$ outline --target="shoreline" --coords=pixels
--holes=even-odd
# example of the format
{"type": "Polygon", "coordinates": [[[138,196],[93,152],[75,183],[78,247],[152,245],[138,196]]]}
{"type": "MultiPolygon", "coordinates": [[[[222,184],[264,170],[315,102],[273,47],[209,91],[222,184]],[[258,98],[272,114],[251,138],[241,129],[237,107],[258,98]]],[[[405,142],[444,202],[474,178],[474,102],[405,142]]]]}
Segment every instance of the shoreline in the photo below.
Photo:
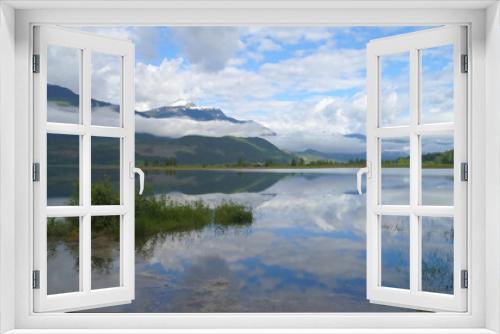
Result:
{"type": "MultiPolygon", "coordinates": [[[[205,167],[201,166],[179,166],[175,167],[169,166],[137,166],[144,170],[157,171],[231,171],[262,171],[285,170],[305,170],[303,171],[311,170],[319,170],[340,169],[338,170],[347,169],[356,169],[366,167],[364,166],[309,166],[305,167],[297,166],[284,166],[262,167],[253,166],[237,167],[209,166],[205,167]]],[[[423,166],[423,169],[453,169],[453,166],[445,165],[438,165],[434,166],[423,166]]],[[[389,169],[397,169],[410,168],[406,166],[388,166],[382,168],[389,169]]]]}

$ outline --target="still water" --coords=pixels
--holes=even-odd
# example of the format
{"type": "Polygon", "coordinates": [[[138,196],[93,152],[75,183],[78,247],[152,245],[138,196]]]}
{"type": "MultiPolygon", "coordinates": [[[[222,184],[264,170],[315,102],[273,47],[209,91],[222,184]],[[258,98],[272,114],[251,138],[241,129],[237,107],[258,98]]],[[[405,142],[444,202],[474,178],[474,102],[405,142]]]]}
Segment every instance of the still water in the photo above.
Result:
{"type": "MultiPolygon", "coordinates": [[[[240,203],[253,210],[254,221],[250,226],[234,227],[223,230],[210,226],[200,231],[171,235],[153,236],[136,249],[136,287],[135,300],[130,304],[99,309],[91,312],[373,312],[406,310],[372,304],[366,299],[366,237],[365,233],[366,217],[365,195],[357,195],[355,169],[323,169],[319,170],[207,171],[148,172],[146,180],[150,196],[165,194],[178,201],[192,201],[201,200],[213,207],[225,201],[240,203]]],[[[429,220],[423,257],[428,269],[423,275],[423,285],[431,291],[450,293],[452,289],[452,223],[429,220]]],[[[407,287],[409,242],[405,217],[382,220],[382,263],[384,267],[382,281],[389,286],[407,287]]],[[[71,284],[62,278],[76,275],[75,255],[65,244],[51,244],[54,251],[48,258],[49,269],[54,270],[54,279],[49,278],[49,286],[71,284]]],[[[438,203],[452,201],[453,176],[450,170],[425,170],[423,190],[438,203]]],[[[101,251],[107,265],[94,273],[96,282],[114,278],[119,271],[118,251],[110,249],[101,251]]],[[[390,186],[387,192],[393,196],[405,196],[409,180],[396,169],[383,181],[390,186]]],[[[62,198],[54,198],[55,203],[62,198]]]]}

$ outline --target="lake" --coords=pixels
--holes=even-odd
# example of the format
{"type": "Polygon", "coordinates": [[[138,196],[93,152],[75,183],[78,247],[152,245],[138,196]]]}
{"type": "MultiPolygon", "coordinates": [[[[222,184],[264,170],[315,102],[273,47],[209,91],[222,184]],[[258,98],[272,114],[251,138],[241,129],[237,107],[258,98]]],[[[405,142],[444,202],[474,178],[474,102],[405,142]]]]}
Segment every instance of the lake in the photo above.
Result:
{"type": "MultiPolygon", "coordinates": [[[[238,202],[253,210],[254,220],[251,225],[224,229],[209,226],[200,231],[150,237],[136,252],[136,297],[131,304],[92,310],[90,312],[362,312],[409,311],[404,309],[371,304],[366,299],[366,197],[356,193],[356,169],[276,170],[147,172],[146,186],[149,197],[164,194],[177,201],[188,202],[201,200],[212,207],[227,201],[238,202]]],[[[423,254],[426,271],[423,275],[423,285],[434,291],[452,293],[452,224],[431,219],[425,242],[427,253],[423,254]],[[443,238],[449,241],[443,248],[443,238]]],[[[402,219],[383,222],[383,282],[389,286],[404,287],[408,284],[408,235],[402,219]]],[[[67,277],[77,277],[78,260],[67,244],[52,242],[49,246],[48,267],[51,274],[48,280],[49,290],[66,289],[65,285],[78,284],[67,277]]],[[[451,170],[424,170],[423,185],[423,197],[438,204],[452,203],[453,174],[451,170]]],[[[116,278],[119,271],[116,244],[96,241],[96,250],[93,254],[104,264],[92,271],[97,286],[104,286],[116,278]]],[[[403,169],[387,169],[383,177],[383,187],[389,199],[405,200],[409,182],[403,169]]],[[[65,198],[55,197],[48,202],[63,202],[65,198]]]]}

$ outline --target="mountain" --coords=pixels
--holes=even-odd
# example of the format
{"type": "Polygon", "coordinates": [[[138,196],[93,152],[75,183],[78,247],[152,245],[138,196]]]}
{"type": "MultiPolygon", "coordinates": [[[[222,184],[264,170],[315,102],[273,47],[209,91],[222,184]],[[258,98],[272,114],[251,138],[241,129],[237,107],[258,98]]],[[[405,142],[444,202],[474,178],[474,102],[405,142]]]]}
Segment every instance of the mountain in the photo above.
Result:
{"type": "Polygon", "coordinates": [[[188,118],[199,121],[209,121],[214,120],[229,121],[227,122],[242,124],[246,122],[227,116],[219,108],[205,107],[199,107],[192,103],[186,103],[183,105],[179,105],[165,106],[138,113],[139,115],[148,118],[159,118],[157,119],[166,118],[179,117],[188,118]]]}
{"type": "MultiPolygon", "coordinates": [[[[47,99],[49,103],[55,103],[59,105],[72,106],[78,106],[79,102],[79,95],[75,93],[69,89],[56,85],[47,84],[47,99]]],[[[97,100],[91,98],[91,107],[110,107],[112,110],[117,111],[119,110],[118,106],[110,103],[97,100]]]]}
{"type": "MultiPolygon", "coordinates": [[[[274,132],[262,125],[252,120],[240,120],[227,116],[220,108],[197,106],[186,101],[177,101],[170,106],[165,106],[141,112],[136,111],[136,116],[148,119],[162,119],[177,118],[188,119],[200,122],[215,121],[224,121],[233,124],[248,125],[260,129],[261,134],[267,136],[277,135],[274,132]]],[[[69,89],[56,85],[47,84],[47,96],[49,103],[54,103],[60,106],[77,106],[79,102],[79,95],[69,89]]],[[[118,106],[110,103],[92,99],[91,102],[92,107],[107,107],[112,111],[118,112],[118,106]]]]}
{"type": "Polygon", "coordinates": [[[307,161],[318,160],[328,160],[341,162],[345,162],[362,159],[366,159],[366,153],[363,152],[359,153],[329,153],[316,150],[312,149],[308,149],[300,152],[294,152],[294,154],[302,158],[307,161]]]}
{"type": "Polygon", "coordinates": [[[227,136],[221,137],[187,136],[179,138],[171,138],[159,137],[147,134],[136,134],[136,139],[135,143],[136,151],[136,159],[139,163],[148,162],[158,164],[170,163],[174,158],[177,165],[202,164],[235,164],[243,162],[250,163],[262,163],[272,160],[273,162],[288,163],[295,157],[294,155],[283,151],[265,139],[256,137],[251,137],[247,138],[227,136]]]}

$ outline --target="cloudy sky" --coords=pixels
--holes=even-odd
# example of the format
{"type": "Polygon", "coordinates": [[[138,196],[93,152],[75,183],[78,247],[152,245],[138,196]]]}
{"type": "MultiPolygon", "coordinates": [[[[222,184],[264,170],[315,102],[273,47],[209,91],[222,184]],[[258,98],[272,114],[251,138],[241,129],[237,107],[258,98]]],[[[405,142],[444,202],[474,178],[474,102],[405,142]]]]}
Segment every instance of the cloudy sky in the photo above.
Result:
{"type": "MultiPolygon", "coordinates": [[[[365,133],[366,95],[365,85],[366,71],[366,43],[373,39],[423,29],[412,27],[152,27],[116,27],[98,28],[92,27],[85,30],[133,41],[136,46],[136,110],[141,111],[172,104],[179,100],[186,100],[200,106],[211,106],[221,108],[228,116],[243,120],[254,120],[278,135],[266,138],[282,148],[293,151],[311,148],[328,152],[364,152],[364,140],[350,134],[365,133]]],[[[423,62],[428,78],[432,74],[432,84],[424,85],[423,94],[428,96],[424,104],[428,113],[447,119],[445,109],[449,110],[450,94],[447,50],[435,50],[423,62]]],[[[407,108],[408,66],[406,55],[397,55],[383,63],[389,69],[384,79],[386,91],[383,103],[389,122],[397,123],[404,119],[407,108]]],[[[192,133],[193,122],[169,122],[164,123],[138,124],[138,128],[151,127],[159,134],[170,135],[169,130],[174,128],[176,137],[182,132],[192,133]]],[[[215,122],[198,128],[212,127],[207,133],[255,135],[250,129],[237,128],[215,122]]],[[[93,91],[94,98],[108,99],[116,85],[104,85],[93,91]]]]}

